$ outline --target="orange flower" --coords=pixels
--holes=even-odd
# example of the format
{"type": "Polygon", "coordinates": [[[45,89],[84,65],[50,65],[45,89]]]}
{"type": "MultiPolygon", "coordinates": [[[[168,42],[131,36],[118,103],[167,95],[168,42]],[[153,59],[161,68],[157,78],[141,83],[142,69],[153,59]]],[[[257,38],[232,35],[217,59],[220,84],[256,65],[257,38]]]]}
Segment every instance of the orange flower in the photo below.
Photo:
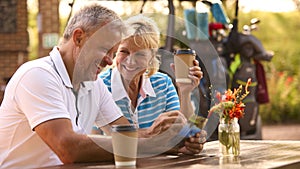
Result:
{"type": "Polygon", "coordinates": [[[216,97],[219,102],[209,110],[209,116],[210,116],[212,112],[218,113],[220,117],[220,118],[224,118],[226,122],[228,122],[235,118],[241,119],[244,115],[245,105],[242,101],[249,93],[249,92],[248,88],[251,83],[251,79],[249,78],[244,89],[245,92],[243,94],[243,86],[241,85],[236,90],[235,88],[233,93],[231,89],[229,89],[225,91],[223,99],[221,93],[217,92],[216,97]]]}

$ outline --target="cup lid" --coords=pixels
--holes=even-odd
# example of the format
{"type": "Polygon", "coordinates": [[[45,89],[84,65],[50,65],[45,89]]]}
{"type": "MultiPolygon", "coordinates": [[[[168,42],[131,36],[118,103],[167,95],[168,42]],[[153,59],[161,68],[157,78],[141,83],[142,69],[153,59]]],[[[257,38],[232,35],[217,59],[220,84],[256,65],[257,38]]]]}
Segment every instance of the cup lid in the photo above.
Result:
{"type": "Polygon", "coordinates": [[[189,54],[196,55],[196,54],[195,50],[189,49],[178,49],[180,50],[176,50],[175,54],[189,54]]]}
{"type": "Polygon", "coordinates": [[[111,126],[111,130],[115,132],[126,131],[136,131],[137,129],[137,127],[133,124],[130,124],[126,125],[113,125],[111,126]]]}

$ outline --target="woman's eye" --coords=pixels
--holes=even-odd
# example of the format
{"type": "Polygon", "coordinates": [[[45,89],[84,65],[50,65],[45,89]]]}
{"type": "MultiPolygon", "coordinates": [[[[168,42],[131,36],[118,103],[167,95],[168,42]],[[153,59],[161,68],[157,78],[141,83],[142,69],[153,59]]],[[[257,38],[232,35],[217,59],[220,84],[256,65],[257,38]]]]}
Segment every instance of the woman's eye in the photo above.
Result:
{"type": "Polygon", "coordinates": [[[120,53],[125,54],[129,54],[129,52],[125,50],[120,50],[120,53]]]}
{"type": "Polygon", "coordinates": [[[147,56],[143,53],[136,53],[135,56],[138,57],[144,57],[147,56]]]}

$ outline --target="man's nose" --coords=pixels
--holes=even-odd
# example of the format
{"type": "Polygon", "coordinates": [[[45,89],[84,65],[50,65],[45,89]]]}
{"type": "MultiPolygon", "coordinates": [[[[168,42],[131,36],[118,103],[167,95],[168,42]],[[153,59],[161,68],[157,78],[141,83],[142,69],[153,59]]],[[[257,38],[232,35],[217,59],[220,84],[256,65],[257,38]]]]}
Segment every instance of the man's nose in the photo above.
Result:
{"type": "Polygon", "coordinates": [[[108,65],[112,65],[113,61],[112,57],[108,56],[106,56],[106,61],[108,65]]]}
{"type": "Polygon", "coordinates": [[[104,57],[101,63],[101,67],[102,65],[103,67],[107,65],[112,65],[113,61],[111,57],[109,56],[104,56],[104,57]]]}

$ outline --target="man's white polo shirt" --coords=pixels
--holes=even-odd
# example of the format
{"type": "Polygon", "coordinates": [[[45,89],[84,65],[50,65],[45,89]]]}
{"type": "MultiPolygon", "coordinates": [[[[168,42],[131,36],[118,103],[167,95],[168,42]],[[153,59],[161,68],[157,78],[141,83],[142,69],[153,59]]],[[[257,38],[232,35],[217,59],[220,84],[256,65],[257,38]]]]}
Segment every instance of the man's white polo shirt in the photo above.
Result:
{"type": "Polygon", "coordinates": [[[98,87],[93,91],[90,85],[89,90],[83,89],[79,92],[79,106],[80,112],[84,112],[80,118],[79,126],[75,124],[75,120],[77,113],[75,103],[76,99],[72,90],[72,85],[59,52],[55,46],[49,56],[31,61],[24,64],[18,69],[11,79],[7,86],[4,99],[0,108],[0,168],[17,168],[19,167],[32,168],[55,165],[61,164],[61,162],[54,152],[48,147],[34,131],[35,126],[49,120],[59,118],[66,118],[71,119],[74,131],[81,133],[85,131],[89,131],[96,120],[99,125],[104,125],[119,118],[121,114],[111,98],[111,94],[107,96],[106,88],[100,80],[93,82],[87,82],[98,87]],[[90,90],[90,94],[84,92],[90,90]],[[89,102],[88,106],[82,106],[89,102]],[[85,103],[80,103],[82,100],[85,103]],[[103,88],[98,86],[104,86],[103,88]],[[105,119],[101,119],[103,116],[105,119]]]}

